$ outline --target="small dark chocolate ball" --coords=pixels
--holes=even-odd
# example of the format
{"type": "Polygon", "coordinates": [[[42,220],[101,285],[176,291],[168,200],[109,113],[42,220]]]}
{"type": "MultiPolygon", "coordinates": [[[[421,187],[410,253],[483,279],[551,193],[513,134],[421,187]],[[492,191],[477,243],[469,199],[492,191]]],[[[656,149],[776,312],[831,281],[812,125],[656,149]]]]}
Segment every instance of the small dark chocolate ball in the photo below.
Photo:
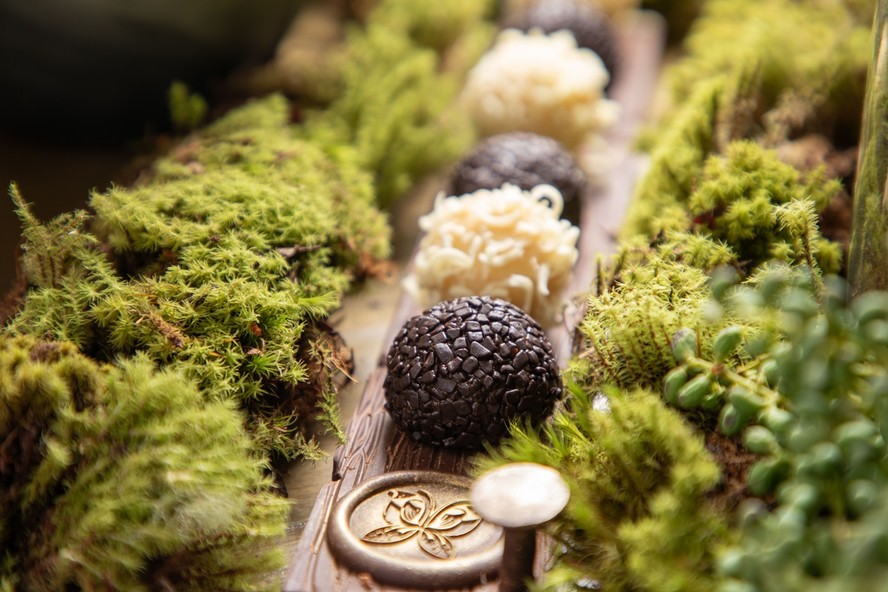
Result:
{"type": "Polygon", "coordinates": [[[397,426],[414,440],[447,447],[478,449],[485,442],[496,443],[506,432],[510,421],[523,417],[536,424],[548,417],[563,392],[560,372],[549,342],[540,325],[519,308],[505,301],[483,297],[464,297],[437,304],[407,321],[396,337],[387,355],[387,375],[384,382],[385,407],[397,426]]]}
{"type": "Polygon", "coordinates": [[[620,60],[618,42],[616,32],[607,14],[602,11],[579,0],[536,0],[524,9],[506,18],[502,27],[528,31],[533,28],[538,28],[547,34],[562,30],[567,30],[573,33],[579,47],[590,49],[598,54],[611,76],[608,89],[618,73],[620,60]]]}
{"type": "Polygon", "coordinates": [[[496,189],[507,183],[515,184],[525,191],[541,184],[549,184],[558,189],[564,200],[563,217],[578,225],[580,208],[587,181],[585,174],[571,153],[553,138],[528,132],[512,132],[492,136],[475,146],[453,169],[450,180],[452,195],[469,194],[479,189],[496,189]]]}

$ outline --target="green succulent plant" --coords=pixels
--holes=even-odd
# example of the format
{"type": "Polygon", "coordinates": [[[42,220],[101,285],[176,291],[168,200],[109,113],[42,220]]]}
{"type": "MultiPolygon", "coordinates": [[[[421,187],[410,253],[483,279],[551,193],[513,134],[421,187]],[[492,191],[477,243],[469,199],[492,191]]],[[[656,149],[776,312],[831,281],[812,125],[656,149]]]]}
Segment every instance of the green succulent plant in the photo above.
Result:
{"type": "Polygon", "coordinates": [[[828,278],[821,292],[810,278],[776,269],[757,278],[756,284],[725,290],[721,304],[758,328],[749,334],[737,327],[726,328],[716,339],[712,358],[702,359],[683,346],[675,350],[681,364],[671,377],[687,372],[687,381],[666,379],[666,399],[690,409],[701,404],[689,395],[698,381],[720,397],[722,431],[741,435],[745,447],[762,458],[750,468],[747,480],[751,495],[772,496],[774,507],[769,510],[761,499],[747,499],[742,512],[742,535],[736,547],[724,554],[721,568],[729,578],[725,590],[802,590],[814,586],[863,585],[876,574],[884,574],[888,557],[881,549],[886,536],[884,523],[874,522],[884,513],[888,496],[888,458],[885,438],[888,407],[888,294],[870,291],[849,304],[844,280],[828,278]],[[751,361],[738,367],[726,362],[726,352],[744,347],[751,361]]]}

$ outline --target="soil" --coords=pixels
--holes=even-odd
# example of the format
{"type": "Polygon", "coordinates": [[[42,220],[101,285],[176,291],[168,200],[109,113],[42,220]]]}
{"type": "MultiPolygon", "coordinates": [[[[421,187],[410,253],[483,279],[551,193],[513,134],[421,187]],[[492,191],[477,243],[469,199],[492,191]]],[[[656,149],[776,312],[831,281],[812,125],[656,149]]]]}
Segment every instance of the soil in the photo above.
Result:
{"type": "Polygon", "coordinates": [[[759,456],[749,452],[736,440],[723,435],[716,429],[705,431],[705,445],[708,451],[712,454],[722,470],[722,480],[709,496],[714,506],[722,513],[731,513],[741,501],[751,495],[747,487],[747,475],[751,466],[759,460],[759,456]]]}

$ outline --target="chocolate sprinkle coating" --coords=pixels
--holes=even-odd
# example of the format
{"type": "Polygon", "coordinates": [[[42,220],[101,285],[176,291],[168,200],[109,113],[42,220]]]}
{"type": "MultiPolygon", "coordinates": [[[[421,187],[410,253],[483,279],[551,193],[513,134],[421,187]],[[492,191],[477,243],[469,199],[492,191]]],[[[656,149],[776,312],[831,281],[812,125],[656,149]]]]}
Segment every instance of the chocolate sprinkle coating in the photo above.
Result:
{"type": "Polygon", "coordinates": [[[471,193],[479,189],[497,189],[504,183],[511,183],[527,191],[540,184],[549,184],[558,189],[564,200],[563,217],[578,226],[580,207],[587,182],[587,177],[571,153],[555,140],[549,137],[527,132],[512,132],[492,136],[480,143],[455,166],[450,177],[451,194],[456,195],[471,193]]]}
{"type": "Polygon", "coordinates": [[[387,375],[384,382],[385,407],[397,426],[414,440],[447,447],[477,449],[485,442],[495,443],[505,434],[510,421],[525,417],[536,424],[548,417],[563,392],[560,372],[549,342],[540,325],[516,306],[501,300],[484,297],[464,297],[437,304],[407,321],[396,337],[387,355],[387,375]]]}
{"type": "Polygon", "coordinates": [[[577,0],[537,0],[522,11],[509,16],[503,23],[503,27],[527,31],[535,27],[548,34],[561,30],[568,30],[572,32],[579,47],[587,48],[598,54],[610,74],[611,78],[606,88],[610,87],[618,72],[620,61],[618,42],[615,30],[607,14],[592,6],[577,0]]]}

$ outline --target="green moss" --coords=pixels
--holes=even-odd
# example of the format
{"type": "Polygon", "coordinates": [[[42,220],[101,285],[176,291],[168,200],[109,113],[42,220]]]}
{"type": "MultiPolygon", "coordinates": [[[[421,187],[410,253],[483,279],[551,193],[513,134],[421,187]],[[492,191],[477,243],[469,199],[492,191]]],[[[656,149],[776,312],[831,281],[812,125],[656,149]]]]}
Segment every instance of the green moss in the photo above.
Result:
{"type": "Polygon", "coordinates": [[[174,82],[171,86],[168,94],[169,100],[170,118],[175,129],[181,132],[190,131],[197,128],[206,118],[208,106],[204,98],[197,94],[189,92],[188,86],[181,82],[174,82]]]}
{"type": "MultiPolygon", "coordinates": [[[[709,0],[705,5],[703,13],[685,43],[688,55],[670,71],[674,97],[685,97],[702,82],[726,75],[734,80],[754,70],[758,82],[755,93],[748,97],[754,100],[757,119],[767,127],[784,126],[788,129],[773,130],[784,138],[802,131],[817,131],[831,137],[841,111],[860,113],[854,106],[862,103],[864,78],[869,57],[869,19],[859,20],[856,13],[840,2],[773,0],[752,0],[738,3],[731,0],[709,0]]],[[[851,125],[856,125],[853,113],[849,118],[851,125]]],[[[746,132],[755,135],[755,128],[746,132]]]]}
{"type": "Polygon", "coordinates": [[[694,218],[694,230],[711,233],[714,238],[725,241],[750,270],[771,259],[807,265],[812,268],[821,267],[827,274],[838,271],[839,265],[831,266],[839,251],[819,235],[817,214],[841,188],[839,182],[827,180],[821,169],[810,174],[803,180],[794,168],[779,161],[774,153],[750,142],[735,142],[728,146],[723,157],[712,157],[707,160],[697,188],[688,198],[687,209],[694,218]],[[820,260],[818,256],[825,247],[831,257],[820,260]]]}
{"type": "MultiPolygon", "coordinates": [[[[739,491],[750,499],[741,504],[737,524],[722,523],[722,541],[735,541],[719,559],[719,574],[705,561],[691,569],[692,574],[709,574],[705,589],[767,591],[879,589],[886,571],[884,514],[888,490],[886,443],[888,376],[888,294],[873,291],[848,304],[845,283],[831,276],[822,281],[802,268],[772,265],[737,287],[729,276],[716,272],[708,282],[717,299],[707,303],[686,328],[674,332],[669,343],[675,366],[663,379],[665,399],[707,430],[719,429],[745,446],[751,467],[742,470],[739,491]],[[702,319],[722,328],[712,338],[699,338],[702,319]]],[[[581,473],[597,480],[592,489],[623,475],[634,446],[646,441],[648,430],[664,429],[664,420],[652,413],[624,426],[631,435],[622,445],[621,463],[596,473],[600,459],[584,455],[578,469],[561,459],[549,460],[552,449],[566,456],[596,445],[604,433],[589,438],[578,411],[572,428],[559,416],[544,438],[542,447],[522,430],[507,448],[510,460],[530,460],[554,465],[566,474],[581,473]]],[[[676,537],[687,537],[683,549],[704,544],[712,531],[696,528],[696,511],[673,502],[650,502],[647,508],[668,507],[676,522],[667,528],[655,521],[644,527],[633,527],[631,540],[621,536],[619,551],[647,544],[637,564],[651,578],[626,589],[691,589],[685,563],[667,554],[676,537]],[[668,558],[661,563],[652,559],[658,552],[668,558]]],[[[599,553],[587,546],[577,556],[569,544],[564,571],[556,567],[555,576],[574,583],[592,577],[601,555],[612,559],[617,553],[599,553]]],[[[633,356],[661,338],[652,333],[648,339],[608,319],[596,332],[619,343],[630,335],[636,339],[633,356]]],[[[589,502],[578,514],[566,514],[564,528],[571,532],[589,528],[603,519],[592,510],[600,504],[589,502]]],[[[645,504],[634,482],[616,489],[627,494],[625,504],[645,504]]],[[[631,275],[621,291],[652,287],[631,275]]],[[[632,324],[634,299],[626,299],[624,325],[632,324]]],[[[653,348],[643,359],[652,363],[666,354],[653,348]]],[[[624,394],[606,391],[619,410],[624,394]]],[[[615,357],[626,369],[638,364],[637,358],[622,359],[615,357]]],[[[591,539],[599,543],[609,538],[598,530],[591,539]]],[[[598,392],[600,379],[580,392],[598,392]]],[[[688,294],[676,294],[676,301],[688,303],[688,294]]],[[[585,324],[601,316],[594,308],[585,324]]],[[[580,378],[594,376],[595,369],[586,369],[580,378]]],[[[610,425],[608,435],[624,429],[610,425]]],[[[582,393],[578,399],[581,410],[586,405],[582,393]]],[[[624,511],[608,508],[616,516],[624,511]]]]}
{"type": "Polygon", "coordinates": [[[378,202],[389,207],[419,178],[442,167],[470,147],[475,136],[468,118],[452,104],[460,86],[465,66],[442,72],[449,45],[475,56],[454,56],[458,64],[473,63],[484,48],[478,37],[492,38],[495,29],[482,18],[489,12],[490,2],[462,2],[439,6],[435,3],[412,3],[401,0],[386,0],[372,13],[365,29],[351,31],[347,43],[347,57],[342,65],[343,93],[328,108],[311,116],[306,124],[308,137],[324,146],[354,145],[363,167],[373,173],[378,202]]]}
{"type": "MultiPolygon", "coordinates": [[[[706,230],[727,243],[751,270],[771,256],[787,261],[814,259],[827,273],[839,269],[840,249],[813,233],[807,246],[799,245],[798,237],[780,237],[782,227],[774,207],[789,196],[814,200],[817,213],[840,187],[819,169],[800,175],[779,164],[775,156],[738,141],[749,140],[770,148],[809,134],[823,135],[839,147],[855,143],[869,52],[869,20],[860,18],[861,8],[837,3],[752,0],[740,3],[729,0],[709,0],[685,45],[687,53],[669,69],[674,107],[666,113],[659,135],[651,143],[652,166],[640,184],[621,235],[627,238],[639,233],[651,239],[668,230],[706,230]],[[751,240],[764,229],[767,238],[751,240]],[[714,199],[713,190],[722,195],[714,199]]],[[[785,229],[797,228],[799,224],[786,224],[785,229]]]]}
{"type": "Polygon", "coordinates": [[[697,179],[702,173],[704,161],[715,149],[715,130],[720,98],[724,87],[723,81],[715,80],[699,87],[660,132],[651,152],[651,167],[642,180],[636,192],[621,231],[623,238],[636,235],[655,236],[665,231],[688,229],[691,219],[683,206],[696,185],[697,179]]]}
{"type": "Polygon", "coordinates": [[[36,287],[6,331],[71,340],[86,353],[103,361],[142,352],[159,365],[184,371],[211,398],[233,400],[246,411],[259,448],[289,457],[318,455],[309,435],[315,416],[325,419],[327,428],[341,434],[335,414],[333,378],[338,372],[337,343],[320,321],[338,306],[340,295],[377,258],[388,255],[388,228],[382,214],[374,208],[370,178],[356,166],[347,147],[329,155],[293,135],[286,125],[288,106],[277,96],[241,108],[186,141],[154,167],[153,178],[131,189],[115,189],[93,196],[95,237],[69,220],[44,227],[35,221],[20,198],[16,198],[25,226],[28,277],[36,287]],[[95,249],[100,242],[108,245],[108,258],[95,249]],[[70,261],[58,272],[57,261],[70,261]]]}
{"type": "Polygon", "coordinates": [[[235,409],[228,402],[206,400],[188,378],[174,371],[159,371],[143,356],[114,366],[99,365],[83,356],[70,344],[0,336],[0,460],[0,479],[2,483],[0,527],[3,555],[0,577],[4,589],[42,590],[93,589],[146,590],[279,590],[272,573],[283,566],[283,556],[271,546],[284,532],[287,504],[269,493],[270,484],[262,475],[262,462],[249,454],[252,446],[235,409]]]}
{"type": "Polygon", "coordinates": [[[716,577],[716,550],[730,540],[724,519],[709,503],[706,496],[719,481],[719,471],[700,439],[677,413],[666,408],[657,396],[643,391],[625,392],[607,390],[611,412],[594,410],[587,391],[573,386],[569,401],[570,411],[559,411],[541,435],[532,430],[520,430],[490,459],[481,461],[483,468],[506,462],[536,462],[557,468],[570,486],[572,496],[564,513],[552,523],[552,532],[559,544],[554,568],[546,574],[543,590],[583,589],[580,582],[598,581],[603,589],[619,591],[712,591],[716,577]]]}
{"type": "Polygon", "coordinates": [[[325,149],[297,137],[297,130],[289,128],[289,105],[281,96],[273,95],[233,111],[184,142],[178,149],[154,164],[154,184],[131,191],[114,191],[93,196],[92,202],[113,244],[123,250],[149,251],[207,239],[235,229],[253,249],[266,250],[274,247],[329,248],[331,259],[346,274],[354,270],[362,257],[385,258],[390,254],[389,230],[385,216],[376,210],[370,176],[361,167],[361,158],[351,146],[325,149]],[[141,223],[133,223],[130,208],[139,208],[141,223]],[[159,243],[143,245],[145,240],[159,243]],[[158,182],[166,182],[159,191],[158,182]]]}
{"type": "Polygon", "coordinates": [[[841,189],[839,181],[826,179],[822,168],[816,169],[803,177],[796,169],[779,161],[775,153],[749,141],[728,143],[723,156],[712,155],[698,165],[699,144],[683,143],[688,159],[672,153],[662,153],[641,186],[626,231],[639,233],[638,243],[653,239],[655,244],[664,243],[674,252],[696,251],[698,255],[684,261],[708,270],[719,264],[733,264],[748,273],[771,260],[808,266],[826,273],[835,273],[841,268],[841,246],[821,237],[818,214],[841,189]],[[703,252],[699,250],[710,238],[731,253],[703,252]],[[676,244],[676,236],[692,242],[686,247],[676,244]],[[684,174],[683,180],[671,171],[678,165],[684,174]]]}
{"type": "Polygon", "coordinates": [[[411,0],[384,0],[370,16],[369,21],[370,27],[377,26],[399,34],[405,34],[419,46],[429,48],[442,54],[454,45],[474,27],[478,26],[484,19],[491,17],[495,8],[495,3],[489,0],[455,0],[445,4],[432,2],[418,3],[411,0]]]}
{"type": "Polygon", "coordinates": [[[695,333],[700,347],[707,351],[712,338],[720,326],[708,320],[704,313],[708,298],[707,275],[702,271],[665,256],[646,256],[642,264],[628,264],[621,272],[620,279],[611,289],[589,299],[585,316],[578,329],[581,338],[580,353],[571,363],[569,369],[571,378],[592,389],[611,384],[626,388],[642,387],[659,391],[664,376],[675,364],[672,349],[673,335],[684,326],[695,333]]]}

